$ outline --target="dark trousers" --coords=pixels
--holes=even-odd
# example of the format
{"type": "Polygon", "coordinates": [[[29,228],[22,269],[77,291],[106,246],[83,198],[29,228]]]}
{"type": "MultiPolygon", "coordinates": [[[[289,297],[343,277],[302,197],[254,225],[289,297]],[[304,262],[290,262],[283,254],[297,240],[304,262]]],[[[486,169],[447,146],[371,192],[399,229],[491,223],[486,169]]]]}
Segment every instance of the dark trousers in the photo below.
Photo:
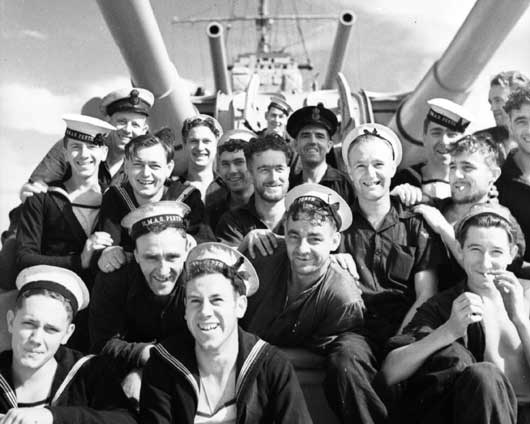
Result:
{"type": "Polygon", "coordinates": [[[465,347],[458,343],[453,343],[430,357],[415,375],[408,382],[404,398],[408,404],[408,413],[404,414],[406,419],[402,422],[413,422],[429,424],[515,424],[517,420],[518,409],[516,396],[509,381],[496,365],[488,362],[477,362],[473,356],[465,347]]]}
{"type": "Polygon", "coordinates": [[[373,388],[372,382],[377,372],[377,362],[370,346],[362,335],[351,333],[346,333],[339,336],[327,349],[327,362],[326,377],[324,383],[324,389],[328,402],[342,423],[378,424],[386,422],[387,414],[386,407],[373,388]]]}

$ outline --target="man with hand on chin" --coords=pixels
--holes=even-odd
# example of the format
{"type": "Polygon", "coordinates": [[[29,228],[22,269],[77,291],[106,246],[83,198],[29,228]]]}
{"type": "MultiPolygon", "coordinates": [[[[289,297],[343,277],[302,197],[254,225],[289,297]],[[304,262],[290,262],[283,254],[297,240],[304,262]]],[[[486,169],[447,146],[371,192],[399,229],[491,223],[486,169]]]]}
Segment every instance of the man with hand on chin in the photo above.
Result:
{"type": "Polygon", "coordinates": [[[184,281],[185,299],[185,317],[191,337],[184,339],[178,335],[174,335],[155,347],[145,368],[140,400],[141,422],[172,423],[178,422],[185,424],[214,422],[260,424],[273,423],[312,423],[306,404],[292,365],[277,349],[255,336],[238,328],[238,321],[246,313],[247,297],[252,296],[258,288],[259,280],[253,267],[245,257],[235,250],[220,243],[204,243],[191,250],[186,261],[184,281]]]}
{"type": "Polygon", "coordinates": [[[511,223],[513,219],[508,209],[499,205],[479,204],[472,207],[456,226],[456,235],[461,247],[460,253],[466,276],[459,284],[433,297],[420,307],[401,335],[394,338],[392,344],[400,346],[391,352],[385,360],[382,370],[388,384],[392,385],[407,380],[406,392],[407,416],[420,422],[439,423],[526,423],[530,418],[530,386],[530,299],[527,281],[518,279],[506,269],[516,255],[515,231],[511,223]]]}
{"type": "Polygon", "coordinates": [[[121,225],[127,229],[135,247],[134,252],[135,260],[115,272],[109,274],[99,273],[94,286],[89,325],[92,352],[99,352],[108,357],[122,378],[127,376],[125,383],[126,394],[138,400],[142,368],[149,358],[154,343],[172,334],[185,333],[182,286],[178,283],[190,245],[186,232],[186,216],[189,212],[188,206],[178,201],[160,201],[142,205],[124,217],[121,225]]]}

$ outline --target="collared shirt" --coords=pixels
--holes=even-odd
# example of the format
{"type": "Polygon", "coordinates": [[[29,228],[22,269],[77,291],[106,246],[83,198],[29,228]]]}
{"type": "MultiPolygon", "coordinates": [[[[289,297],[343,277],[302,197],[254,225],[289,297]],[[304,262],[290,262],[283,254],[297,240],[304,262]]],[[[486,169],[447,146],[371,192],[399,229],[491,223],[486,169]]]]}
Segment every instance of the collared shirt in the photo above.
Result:
{"type": "MultiPolygon", "coordinates": [[[[350,205],[354,204],[355,197],[353,185],[347,174],[329,165],[328,164],[322,179],[317,183],[332,189],[336,192],[350,205]]],[[[298,174],[291,173],[289,183],[289,189],[304,183],[303,178],[303,172],[296,173],[298,174]]]]}
{"type": "MultiPolygon", "coordinates": [[[[530,246],[530,185],[522,179],[522,171],[514,160],[514,156],[517,150],[513,150],[508,156],[502,168],[501,174],[496,183],[497,188],[499,192],[499,202],[503,205],[510,209],[512,214],[518,222],[525,236],[526,246],[530,246]]],[[[530,261],[530,249],[526,249],[524,257],[524,261],[530,261]]]]}
{"type": "Polygon", "coordinates": [[[380,321],[380,325],[391,325],[388,330],[390,334],[398,328],[405,315],[416,299],[414,278],[418,272],[426,270],[435,270],[446,254],[439,237],[430,230],[421,216],[405,209],[397,198],[391,197],[391,207],[378,230],[375,230],[364,216],[357,200],[352,208],[353,222],[350,228],[343,233],[340,251],[352,255],[356,263],[367,311],[367,318],[376,321],[380,321]]]}
{"type": "Polygon", "coordinates": [[[334,263],[330,263],[322,277],[295,299],[287,299],[288,288],[291,277],[290,264],[284,244],[281,244],[272,255],[263,257],[259,255],[253,262],[260,280],[260,286],[257,293],[250,297],[246,314],[241,322],[244,328],[273,344],[286,347],[304,347],[320,352],[339,335],[345,332],[362,328],[364,307],[360,291],[351,275],[334,263]]]}
{"type": "MultiPolygon", "coordinates": [[[[252,195],[248,203],[234,210],[228,211],[220,218],[215,230],[215,234],[220,241],[232,246],[238,246],[249,231],[256,229],[268,229],[267,225],[263,222],[256,209],[255,204],[255,196],[252,195]]],[[[272,231],[279,235],[284,235],[283,218],[272,231]]]]}

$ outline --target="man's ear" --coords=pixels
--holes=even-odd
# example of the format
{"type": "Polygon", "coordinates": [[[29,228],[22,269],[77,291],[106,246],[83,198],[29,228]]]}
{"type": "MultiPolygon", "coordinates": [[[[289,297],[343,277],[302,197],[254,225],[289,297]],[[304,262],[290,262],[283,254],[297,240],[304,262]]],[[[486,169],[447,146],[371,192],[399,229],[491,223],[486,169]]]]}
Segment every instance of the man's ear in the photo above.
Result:
{"type": "Polygon", "coordinates": [[[238,295],[236,301],[236,315],[238,319],[242,319],[245,314],[248,305],[248,301],[247,296],[243,295],[238,295]]]}
{"type": "Polygon", "coordinates": [[[511,247],[510,250],[510,255],[513,261],[517,255],[519,251],[519,247],[518,245],[514,243],[511,247]]]}
{"type": "Polygon", "coordinates": [[[460,242],[457,241],[456,246],[456,259],[458,263],[462,263],[463,261],[463,249],[460,243],[460,242]]]}
{"type": "Polygon", "coordinates": [[[331,251],[334,251],[339,247],[341,240],[342,235],[341,234],[337,229],[332,236],[331,251]]]}
{"type": "Polygon", "coordinates": [[[71,323],[70,323],[67,328],[66,333],[61,342],[62,345],[66,344],[72,335],[75,330],[75,324],[71,323]]]}
{"type": "Polygon", "coordinates": [[[139,263],[139,255],[136,248],[133,251],[134,256],[136,263],[139,263]]]}
{"type": "Polygon", "coordinates": [[[392,168],[392,175],[390,176],[394,177],[397,171],[397,166],[395,162],[396,161],[393,161],[391,166],[392,168]]]}
{"type": "Polygon", "coordinates": [[[171,176],[172,173],[174,168],[174,162],[175,161],[171,160],[167,163],[168,171],[168,177],[171,176]]]}
{"type": "Polygon", "coordinates": [[[7,315],[6,313],[6,318],[8,330],[8,331],[11,335],[13,332],[13,323],[15,316],[15,312],[12,310],[8,310],[7,315]]]}
{"type": "Polygon", "coordinates": [[[101,155],[101,162],[106,161],[108,154],[108,146],[106,145],[100,146],[101,150],[102,148],[101,155]]]}

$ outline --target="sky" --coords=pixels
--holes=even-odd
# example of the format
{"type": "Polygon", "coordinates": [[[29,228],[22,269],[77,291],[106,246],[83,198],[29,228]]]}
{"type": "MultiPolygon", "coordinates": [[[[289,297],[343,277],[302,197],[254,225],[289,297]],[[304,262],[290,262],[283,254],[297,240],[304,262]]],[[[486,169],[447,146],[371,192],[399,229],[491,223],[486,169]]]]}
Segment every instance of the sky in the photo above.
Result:
{"type": "MultiPolygon", "coordinates": [[[[40,158],[65,130],[60,116],[66,113],[78,112],[85,101],[94,96],[102,96],[113,89],[130,85],[128,71],[108,30],[95,0],[0,0],[0,145],[4,147],[0,160],[0,231],[7,226],[7,212],[18,203],[17,192],[40,158]]],[[[380,92],[399,92],[413,90],[435,60],[439,58],[474,4],[474,0],[448,0],[442,1],[396,0],[332,0],[320,1],[302,0],[282,2],[269,0],[270,13],[334,14],[338,17],[341,11],[352,10],[357,17],[348,49],[344,70],[351,87],[380,92]]],[[[151,0],[152,5],[169,53],[181,76],[189,81],[191,86],[201,84],[211,91],[213,84],[207,40],[205,34],[206,24],[171,24],[171,18],[227,16],[232,10],[235,14],[248,15],[255,12],[256,1],[182,0],[151,0]]],[[[474,124],[477,129],[494,124],[486,101],[489,78],[501,70],[517,69],[530,74],[530,12],[526,11],[475,82],[466,104],[477,118],[474,124]]],[[[335,30],[335,23],[300,23],[308,53],[315,68],[313,76],[322,80],[335,30]]],[[[228,32],[228,53],[231,57],[245,49],[252,49],[255,42],[254,31],[250,25],[233,25],[228,32]]],[[[282,45],[293,45],[291,50],[303,60],[303,52],[296,27],[283,27],[279,23],[272,39],[282,45]]]]}

